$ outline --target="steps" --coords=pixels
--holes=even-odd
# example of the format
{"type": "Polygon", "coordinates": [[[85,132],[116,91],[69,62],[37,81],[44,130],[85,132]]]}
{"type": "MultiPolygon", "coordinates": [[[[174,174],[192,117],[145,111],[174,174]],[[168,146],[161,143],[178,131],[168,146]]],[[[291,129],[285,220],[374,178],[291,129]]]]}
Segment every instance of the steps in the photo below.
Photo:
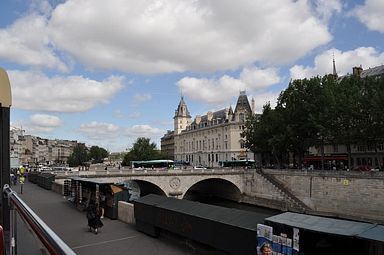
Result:
{"type": "Polygon", "coordinates": [[[295,196],[291,191],[284,187],[284,185],[277,180],[272,176],[267,174],[261,169],[258,170],[256,170],[256,173],[262,178],[264,182],[270,183],[271,188],[275,191],[274,192],[278,191],[278,192],[283,198],[284,203],[285,201],[285,207],[287,208],[283,208],[287,211],[290,211],[304,213],[311,211],[313,210],[295,196]]]}

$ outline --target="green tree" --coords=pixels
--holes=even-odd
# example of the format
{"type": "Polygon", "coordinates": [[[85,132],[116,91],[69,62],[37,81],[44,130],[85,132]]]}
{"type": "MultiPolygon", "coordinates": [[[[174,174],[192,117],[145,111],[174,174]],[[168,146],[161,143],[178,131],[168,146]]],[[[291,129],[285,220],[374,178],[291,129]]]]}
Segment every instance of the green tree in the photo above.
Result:
{"type": "Polygon", "coordinates": [[[263,106],[263,112],[260,116],[256,115],[252,115],[248,117],[245,125],[246,127],[244,134],[246,138],[246,147],[249,148],[252,152],[261,156],[260,160],[262,165],[276,163],[281,167],[286,158],[287,150],[284,123],[282,123],[282,119],[280,114],[278,111],[271,109],[270,102],[263,106]]]}
{"type": "Polygon", "coordinates": [[[102,163],[104,158],[108,157],[109,153],[106,149],[96,146],[92,146],[89,151],[88,158],[92,160],[92,163],[102,163]]]}
{"type": "Polygon", "coordinates": [[[288,149],[293,152],[295,157],[297,166],[301,168],[302,164],[302,160],[310,145],[313,145],[314,140],[319,132],[318,122],[319,114],[322,110],[321,96],[322,92],[321,82],[321,78],[317,77],[309,79],[295,80],[290,83],[287,89],[280,94],[277,105],[276,110],[279,111],[284,121],[286,134],[285,136],[288,140],[288,149]]]}
{"type": "Polygon", "coordinates": [[[88,160],[87,149],[85,146],[81,145],[77,145],[73,150],[72,154],[69,156],[68,161],[67,161],[70,167],[75,167],[81,165],[82,165],[88,160]]]}
{"type": "Polygon", "coordinates": [[[142,137],[136,140],[131,149],[124,157],[122,164],[123,165],[130,165],[131,160],[132,161],[139,161],[160,159],[161,155],[158,150],[157,151],[156,145],[154,142],[150,142],[150,138],[146,138],[142,137]]]}

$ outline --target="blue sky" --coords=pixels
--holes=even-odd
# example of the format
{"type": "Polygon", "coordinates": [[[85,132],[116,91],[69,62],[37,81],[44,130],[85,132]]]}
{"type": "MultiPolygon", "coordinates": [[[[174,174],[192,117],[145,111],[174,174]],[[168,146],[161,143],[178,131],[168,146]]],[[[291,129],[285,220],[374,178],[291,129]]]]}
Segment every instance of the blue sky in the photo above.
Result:
{"type": "Polygon", "coordinates": [[[138,137],[147,137],[160,145],[160,137],[168,130],[172,130],[174,113],[182,94],[193,117],[202,114],[234,105],[240,90],[246,90],[249,98],[255,98],[257,111],[268,101],[274,106],[278,94],[286,88],[291,79],[316,76],[332,72],[332,58],[334,54],[339,75],[350,73],[353,66],[361,66],[365,69],[384,64],[384,0],[349,1],[344,0],[298,0],[294,1],[230,0],[211,1],[207,0],[50,0],[1,0],[0,5],[0,66],[8,72],[12,90],[11,125],[24,128],[25,133],[46,138],[76,140],[90,145],[98,145],[112,152],[127,150],[138,137]]]}

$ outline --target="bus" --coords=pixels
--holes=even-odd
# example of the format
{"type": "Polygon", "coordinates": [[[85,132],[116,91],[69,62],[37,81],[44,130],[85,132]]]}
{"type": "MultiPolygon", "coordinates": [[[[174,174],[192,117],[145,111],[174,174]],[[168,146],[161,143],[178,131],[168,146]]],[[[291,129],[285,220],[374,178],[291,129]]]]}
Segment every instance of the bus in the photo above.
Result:
{"type": "Polygon", "coordinates": [[[328,170],[338,169],[339,170],[344,170],[348,165],[348,156],[346,155],[333,155],[317,156],[309,155],[304,157],[303,161],[304,167],[305,167],[312,170],[315,169],[319,170],[323,169],[328,170]]]}
{"type": "Polygon", "coordinates": [[[255,168],[255,160],[249,159],[247,160],[235,160],[223,161],[219,161],[220,166],[223,167],[242,168],[255,168]]]}
{"type": "Polygon", "coordinates": [[[160,169],[158,168],[167,169],[174,168],[174,161],[172,160],[149,160],[147,161],[131,161],[131,167],[134,169],[141,169],[139,168],[148,169],[160,169]]]}

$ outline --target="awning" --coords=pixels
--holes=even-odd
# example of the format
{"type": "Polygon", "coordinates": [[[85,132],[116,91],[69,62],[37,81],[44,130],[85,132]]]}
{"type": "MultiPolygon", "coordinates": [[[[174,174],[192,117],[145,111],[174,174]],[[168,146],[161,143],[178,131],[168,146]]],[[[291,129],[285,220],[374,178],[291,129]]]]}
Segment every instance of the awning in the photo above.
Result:
{"type": "Polygon", "coordinates": [[[309,230],[322,233],[339,235],[342,236],[359,237],[372,240],[377,240],[379,241],[384,239],[384,226],[367,223],[345,220],[317,216],[295,213],[287,212],[285,213],[270,217],[265,219],[265,223],[268,225],[269,222],[282,224],[293,227],[301,229],[309,230]],[[381,234],[381,239],[376,235],[381,234]],[[381,227],[375,230],[374,228],[379,226],[381,227]],[[376,238],[372,237],[376,236],[376,238]]]}
{"type": "Polygon", "coordinates": [[[367,230],[362,233],[359,234],[358,237],[364,239],[373,240],[381,242],[384,242],[384,226],[382,225],[376,225],[372,228],[367,230]]]}

